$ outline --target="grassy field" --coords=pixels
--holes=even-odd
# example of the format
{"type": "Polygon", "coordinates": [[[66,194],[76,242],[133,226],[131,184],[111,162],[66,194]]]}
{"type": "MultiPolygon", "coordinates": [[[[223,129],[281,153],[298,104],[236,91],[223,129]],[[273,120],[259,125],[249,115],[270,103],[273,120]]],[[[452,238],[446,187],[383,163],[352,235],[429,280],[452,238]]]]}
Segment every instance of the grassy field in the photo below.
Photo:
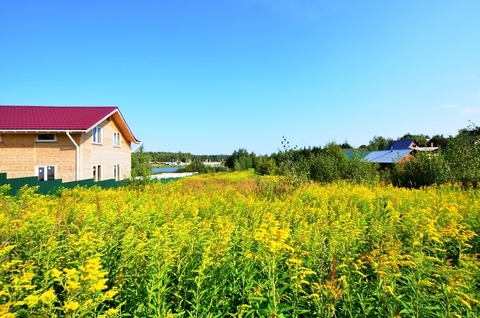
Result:
{"type": "Polygon", "coordinates": [[[15,198],[0,193],[0,317],[480,317],[480,238],[480,192],[451,186],[418,190],[408,190],[379,185],[362,186],[343,183],[326,185],[310,184],[294,189],[275,178],[258,178],[247,172],[198,176],[168,183],[108,190],[76,188],[50,196],[36,194],[33,189],[25,189],[15,198]]]}

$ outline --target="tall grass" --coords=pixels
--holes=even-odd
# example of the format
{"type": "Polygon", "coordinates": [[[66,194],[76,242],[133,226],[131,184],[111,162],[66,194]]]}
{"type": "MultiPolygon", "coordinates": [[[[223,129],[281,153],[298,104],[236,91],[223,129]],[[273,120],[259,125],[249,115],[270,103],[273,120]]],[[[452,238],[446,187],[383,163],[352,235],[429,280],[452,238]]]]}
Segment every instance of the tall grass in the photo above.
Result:
{"type": "Polygon", "coordinates": [[[480,282],[479,257],[480,207],[479,192],[451,186],[410,190],[378,185],[357,185],[341,182],[326,185],[310,184],[294,189],[274,178],[255,178],[250,171],[225,175],[205,175],[166,184],[149,184],[142,189],[124,188],[105,190],[98,188],[65,190],[54,196],[38,195],[31,189],[24,189],[18,196],[10,197],[0,190],[0,317],[333,317],[479,317],[480,282]]]}

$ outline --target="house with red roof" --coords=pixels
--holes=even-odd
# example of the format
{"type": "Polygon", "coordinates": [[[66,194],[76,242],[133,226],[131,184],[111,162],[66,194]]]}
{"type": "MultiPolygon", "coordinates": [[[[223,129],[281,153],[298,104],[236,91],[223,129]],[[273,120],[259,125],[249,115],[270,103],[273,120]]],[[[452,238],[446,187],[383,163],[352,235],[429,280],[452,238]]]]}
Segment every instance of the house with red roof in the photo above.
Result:
{"type": "Polygon", "coordinates": [[[132,144],[140,144],[128,126],[118,107],[112,106],[95,107],[91,106],[4,106],[0,105],[0,172],[6,172],[9,178],[38,176],[39,181],[61,179],[65,182],[89,179],[96,181],[111,179],[120,180],[129,178],[131,174],[131,151],[132,144]]]}

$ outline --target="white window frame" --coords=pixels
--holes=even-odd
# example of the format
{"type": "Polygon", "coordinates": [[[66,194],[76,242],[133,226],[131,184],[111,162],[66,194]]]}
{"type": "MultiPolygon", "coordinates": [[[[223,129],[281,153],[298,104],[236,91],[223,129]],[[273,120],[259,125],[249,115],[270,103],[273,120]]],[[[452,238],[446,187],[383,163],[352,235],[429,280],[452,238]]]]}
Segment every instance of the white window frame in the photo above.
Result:
{"type": "Polygon", "coordinates": [[[41,133],[41,134],[37,134],[36,138],[36,142],[45,142],[43,143],[55,142],[57,141],[56,134],[45,133],[41,133]],[[53,139],[39,139],[39,136],[41,135],[52,135],[53,137],[53,139]]]}
{"type": "Polygon", "coordinates": [[[116,181],[120,181],[120,164],[114,164],[113,167],[113,177],[115,180],[116,181]]]}
{"type": "Polygon", "coordinates": [[[113,132],[113,146],[116,147],[121,147],[121,136],[119,132],[113,132]]]}
{"type": "Polygon", "coordinates": [[[44,166],[36,166],[36,174],[38,178],[39,181],[42,181],[55,180],[56,178],[57,171],[56,166],[52,165],[46,165],[44,166]],[[48,170],[51,170],[49,169],[53,169],[53,179],[49,178],[48,174],[48,170]],[[43,178],[44,179],[40,180],[40,169],[43,168],[44,173],[43,178]]]}
{"type": "Polygon", "coordinates": [[[97,144],[102,144],[102,127],[98,126],[97,126],[92,129],[92,143],[97,144]]]}
{"type": "Polygon", "coordinates": [[[94,182],[97,182],[102,180],[102,165],[98,164],[92,167],[92,177],[94,182]]]}

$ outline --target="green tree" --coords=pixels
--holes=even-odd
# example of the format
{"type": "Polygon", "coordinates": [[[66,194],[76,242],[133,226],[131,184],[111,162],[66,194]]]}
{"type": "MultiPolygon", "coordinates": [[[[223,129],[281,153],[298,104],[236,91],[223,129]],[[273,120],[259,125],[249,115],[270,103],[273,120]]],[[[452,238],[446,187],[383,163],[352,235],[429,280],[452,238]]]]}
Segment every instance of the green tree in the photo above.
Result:
{"type": "Polygon", "coordinates": [[[259,156],[256,161],[255,170],[257,174],[262,175],[274,175],[278,173],[278,166],[276,165],[275,158],[266,156],[259,156]]]}
{"type": "Polygon", "coordinates": [[[140,177],[144,180],[150,179],[151,173],[151,167],[150,163],[151,159],[150,154],[144,151],[144,147],[140,146],[132,155],[131,159],[132,165],[131,174],[132,178],[140,177]]]}
{"type": "Polygon", "coordinates": [[[428,140],[431,138],[427,135],[419,134],[416,135],[408,133],[403,136],[398,138],[398,140],[408,140],[413,139],[417,141],[420,145],[421,146],[426,147],[424,146],[428,146],[428,140]]]}
{"type": "Polygon", "coordinates": [[[345,142],[339,146],[343,149],[352,149],[353,147],[345,140],[345,142]]]}
{"type": "Polygon", "coordinates": [[[214,169],[205,165],[203,162],[196,160],[194,160],[184,168],[182,169],[177,170],[177,172],[191,172],[206,173],[214,171],[214,169]]]}
{"type": "Polygon", "coordinates": [[[329,143],[324,148],[321,153],[314,157],[310,161],[310,178],[315,181],[320,182],[331,182],[342,179],[348,179],[348,174],[349,160],[346,154],[343,152],[341,147],[333,143],[329,143]]]}
{"type": "Polygon", "coordinates": [[[242,171],[247,170],[251,168],[254,168],[255,158],[256,157],[254,153],[249,154],[247,150],[243,148],[241,148],[237,151],[236,149],[232,154],[232,155],[227,158],[225,162],[225,166],[236,171],[242,171]]]}
{"type": "Polygon", "coordinates": [[[446,149],[448,146],[449,138],[444,136],[443,134],[439,135],[434,135],[428,142],[427,146],[430,146],[433,142],[433,146],[435,147],[439,147],[443,149],[446,149]]]}
{"type": "Polygon", "coordinates": [[[374,136],[370,141],[367,147],[368,151],[384,150],[387,146],[391,138],[385,138],[381,136],[374,136]]]}
{"type": "Polygon", "coordinates": [[[444,151],[445,157],[449,165],[451,172],[453,181],[460,182],[466,186],[472,185],[477,186],[480,181],[480,141],[479,128],[473,124],[470,124],[467,128],[460,130],[457,136],[449,138],[447,149],[444,151]]]}
{"type": "Polygon", "coordinates": [[[416,153],[416,157],[407,161],[395,165],[391,172],[391,180],[394,185],[411,188],[418,188],[426,186],[437,185],[446,183],[451,180],[450,168],[449,164],[445,158],[441,153],[424,152],[416,153]]]}

